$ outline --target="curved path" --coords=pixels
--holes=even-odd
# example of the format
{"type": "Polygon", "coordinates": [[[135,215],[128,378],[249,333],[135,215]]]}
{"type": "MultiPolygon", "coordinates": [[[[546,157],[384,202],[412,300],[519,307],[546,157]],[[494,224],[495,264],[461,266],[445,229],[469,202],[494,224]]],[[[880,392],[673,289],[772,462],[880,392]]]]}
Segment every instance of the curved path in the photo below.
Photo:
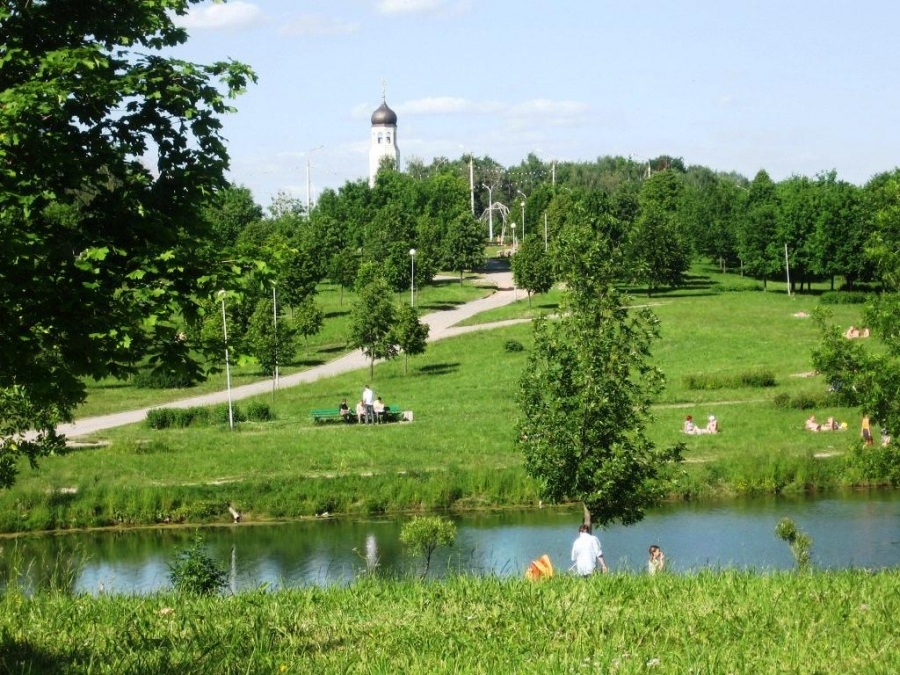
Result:
{"type": "MultiPolygon", "coordinates": [[[[512,303],[519,297],[519,293],[514,289],[511,272],[493,270],[482,275],[488,286],[493,285],[497,290],[490,295],[461,305],[453,309],[437,312],[423,316],[422,320],[430,326],[429,342],[469,332],[524,322],[529,319],[516,319],[487,324],[459,327],[454,325],[479,313],[512,303]]],[[[279,388],[291,387],[348,372],[368,367],[369,359],[361,351],[357,350],[324,364],[279,379],[279,388]]],[[[149,410],[158,405],[135,410],[81,419],[69,424],[60,425],[56,430],[70,438],[88,434],[105,429],[144,421],[149,410]]],[[[163,404],[167,407],[185,408],[223,403],[228,401],[228,391],[221,391],[163,404]]],[[[270,379],[231,389],[232,401],[270,392],[273,388],[270,379]]]]}

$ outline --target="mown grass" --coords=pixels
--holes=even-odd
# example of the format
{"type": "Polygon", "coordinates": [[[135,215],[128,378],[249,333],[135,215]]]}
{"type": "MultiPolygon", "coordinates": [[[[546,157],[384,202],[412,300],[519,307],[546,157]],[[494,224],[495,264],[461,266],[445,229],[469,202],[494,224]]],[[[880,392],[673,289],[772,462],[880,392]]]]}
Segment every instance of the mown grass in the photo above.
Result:
{"type": "MultiPolygon", "coordinates": [[[[347,342],[351,309],[358,297],[352,289],[343,289],[333,284],[321,284],[315,299],[326,317],[321,331],[304,342],[301,338],[295,360],[281,365],[280,374],[284,376],[326,363],[348,352],[347,342]]],[[[225,382],[224,373],[212,376],[207,380],[191,388],[154,390],[136,387],[130,382],[110,378],[98,381],[88,381],[88,401],[76,411],[79,418],[143,408],[179,399],[188,398],[222,390],[225,382]]],[[[477,278],[468,277],[461,285],[458,279],[440,278],[417,290],[417,305],[422,314],[451,308],[493,292],[492,288],[482,285],[477,278]]],[[[253,361],[242,359],[234,363],[231,371],[232,383],[234,387],[269,379],[253,361]]],[[[409,293],[399,293],[399,301],[407,301],[409,293]]]]}
{"type": "Polygon", "coordinates": [[[165,593],[140,597],[98,597],[43,594],[32,597],[9,591],[0,600],[0,671],[31,673],[400,673],[749,673],[844,673],[891,674],[900,671],[900,657],[894,625],[900,606],[900,574],[895,570],[872,573],[861,570],[802,573],[766,573],[710,570],[691,575],[611,575],[588,578],[559,577],[537,583],[516,579],[453,577],[438,583],[363,578],[347,586],[250,592],[231,597],[193,597],[165,593]]]}
{"type": "MultiPolygon", "coordinates": [[[[405,374],[402,359],[377,366],[373,387],[387,402],[414,411],[414,423],[376,426],[314,425],[308,411],[357,398],[369,375],[364,370],[259,397],[273,407],[275,422],[241,424],[234,433],[225,426],[155,431],[139,424],[95,434],[91,440],[110,444],[43,460],[36,473],[25,466],[16,486],[0,494],[0,530],[13,531],[145,523],[226,520],[230,503],[252,520],[304,516],[319,513],[382,513],[425,509],[536,505],[539,487],[526,476],[514,444],[517,383],[531,345],[531,326],[524,324],[459,336],[431,344],[424,355],[411,359],[409,374],[405,374]],[[503,347],[508,340],[521,341],[526,351],[509,352],[503,347]]],[[[858,412],[833,406],[812,411],[823,419],[830,415],[849,423],[850,431],[813,434],[802,430],[808,412],[775,406],[772,400],[779,394],[822,396],[828,386],[819,376],[805,377],[811,369],[810,351],[818,336],[810,320],[795,315],[813,311],[816,295],[788,297],[780,292],[715,292],[716,272],[711,272],[688,289],[651,299],[663,330],[655,355],[670,381],[656,408],[649,435],[658,444],[686,443],[685,463],[670,474],[672,497],[788,492],[868,482],[846,459],[848,449],[858,443],[858,412]],[[742,373],[762,369],[775,373],[775,387],[694,390],[685,384],[685,375],[701,372],[729,380],[742,373]],[[700,420],[713,413],[720,419],[720,435],[686,436],[680,432],[686,413],[700,420]]],[[[835,305],[835,320],[842,324],[859,323],[859,306],[835,305]]],[[[752,282],[735,277],[725,281],[742,288],[752,282]]],[[[512,309],[527,313],[527,303],[522,299],[512,309]]]]}

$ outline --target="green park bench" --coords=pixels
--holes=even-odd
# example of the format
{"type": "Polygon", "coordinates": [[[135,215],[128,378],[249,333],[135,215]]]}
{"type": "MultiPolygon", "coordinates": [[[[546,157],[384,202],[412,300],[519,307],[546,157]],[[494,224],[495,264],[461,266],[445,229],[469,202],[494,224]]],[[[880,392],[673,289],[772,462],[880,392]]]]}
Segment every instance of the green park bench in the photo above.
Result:
{"type": "MultiPolygon", "coordinates": [[[[310,414],[315,423],[335,421],[342,421],[342,417],[338,408],[312,410],[310,414]]],[[[381,416],[381,422],[395,422],[403,419],[403,411],[401,407],[397,405],[387,405],[381,416]]],[[[351,421],[355,423],[356,419],[355,411],[351,410],[350,415],[351,421]]]]}

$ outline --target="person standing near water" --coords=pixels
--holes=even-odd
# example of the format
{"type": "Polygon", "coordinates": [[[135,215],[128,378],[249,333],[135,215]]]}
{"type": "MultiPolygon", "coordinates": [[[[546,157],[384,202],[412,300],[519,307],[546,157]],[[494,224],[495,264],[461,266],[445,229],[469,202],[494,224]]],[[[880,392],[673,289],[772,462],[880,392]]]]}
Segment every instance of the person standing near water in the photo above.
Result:
{"type": "Polygon", "coordinates": [[[663,570],[665,563],[665,556],[664,554],[658,545],[651,545],[649,548],[648,573],[653,575],[663,570]]]}
{"type": "Polygon", "coordinates": [[[590,533],[590,527],[586,524],[582,524],[579,528],[579,535],[572,547],[571,559],[574,563],[576,573],[581,576],[588,576],[594,573],[599,565],[604,573],[608,571],[599,539],[590,533]]]}

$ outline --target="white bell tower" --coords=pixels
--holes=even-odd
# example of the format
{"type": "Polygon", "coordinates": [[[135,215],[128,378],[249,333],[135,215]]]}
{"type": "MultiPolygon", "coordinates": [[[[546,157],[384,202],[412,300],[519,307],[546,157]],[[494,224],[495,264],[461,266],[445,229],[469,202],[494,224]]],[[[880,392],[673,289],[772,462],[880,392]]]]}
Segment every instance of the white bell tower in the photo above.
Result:
{"type": "Polygon", "coordinates": [[[397,114],[386,105],[386,93],[383,91],[383,102],[373,113],[371,117],[371,135],[369,157],[369,183],[370,187],[374,186],[376,175],[384,157],[390,157],[394,163],[395,169],[400,170],[400,159],[397,141],[397,114]]]}

